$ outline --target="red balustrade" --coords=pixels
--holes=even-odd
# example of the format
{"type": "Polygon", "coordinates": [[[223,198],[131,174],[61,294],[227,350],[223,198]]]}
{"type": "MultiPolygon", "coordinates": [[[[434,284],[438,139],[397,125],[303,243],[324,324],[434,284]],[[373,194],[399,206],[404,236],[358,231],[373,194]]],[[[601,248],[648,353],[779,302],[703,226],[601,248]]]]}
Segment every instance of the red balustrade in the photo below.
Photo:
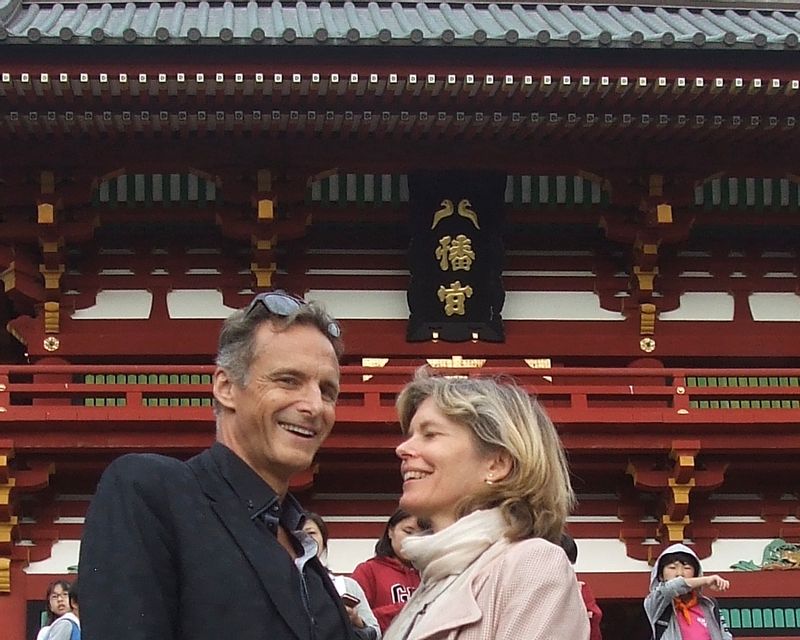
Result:
{"type": "MultiPolygon", "coordinates": [[[[767,369],[569,368],[533,369],[525,367],[438,370],[447,375],[511,377],[541,400],[563,433],[567,447],[627,450],[666,446],[668,439],[698,432],[714,439],[713,447],[725,451],[756,444],[760,435],[780,434],[782,445],[800,450],[794,438],[800,436],[800,369],[767,369]],[[746,427],[757,424],[757,432],[746,427]]],[[[0,367],[0,434],[13,438],[16,448],[76,447],[76,433],[86,434],[86,446],[141,448],[168,433],[177,449],[201,447],[211,438],[211,366],[163,365],[4,365],[0,367]]],[[[325,448],[356,448],[381,449],[395,446],[398,436],[394,407],[397,392],[413,377],[415,366],[362,367],[344,365],[337,414],[338,425],[325,448]]]]}

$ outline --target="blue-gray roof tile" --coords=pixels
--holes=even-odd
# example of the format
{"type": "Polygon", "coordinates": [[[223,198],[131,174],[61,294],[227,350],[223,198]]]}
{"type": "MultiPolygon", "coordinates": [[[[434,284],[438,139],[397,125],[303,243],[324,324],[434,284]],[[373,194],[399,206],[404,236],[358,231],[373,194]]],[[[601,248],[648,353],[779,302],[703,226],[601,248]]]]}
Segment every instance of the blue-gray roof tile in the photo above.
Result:
{"type": "Polygon", "coordinates": [[[327,43],[469,45],[604,46],[696,47],[717,48],[733,47],[780,49],[797,47],[800,33],[800,13],[778,5],[758,9],[665,7],[558,4],[505,4],[366,2],[336,3],[229,1],[212,4],[206,1],[103,3],[97,0],[36,3],[29,0],[0,0],[0,42],[11,43],[68,41],[79,44],[100,41],[148,44],[171,43],[177,44],[227,42],[242,44],[255,41],[286,45],[327,43]]]}

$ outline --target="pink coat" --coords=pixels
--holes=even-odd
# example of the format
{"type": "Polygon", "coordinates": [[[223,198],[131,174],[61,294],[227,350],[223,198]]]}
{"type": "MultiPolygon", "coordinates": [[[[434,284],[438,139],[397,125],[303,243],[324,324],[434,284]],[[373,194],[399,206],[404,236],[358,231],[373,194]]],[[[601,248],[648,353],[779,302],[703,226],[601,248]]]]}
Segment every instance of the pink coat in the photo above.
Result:
{"type": "Polygon", "coordinates": [[[502,554],[478,569],[472,579],[453,586],[431,603],[414,627],[408,640],[589,640],[589,621],[574,571],[561,548],[541,539],[528,539],[510,545],[502,554]]]}

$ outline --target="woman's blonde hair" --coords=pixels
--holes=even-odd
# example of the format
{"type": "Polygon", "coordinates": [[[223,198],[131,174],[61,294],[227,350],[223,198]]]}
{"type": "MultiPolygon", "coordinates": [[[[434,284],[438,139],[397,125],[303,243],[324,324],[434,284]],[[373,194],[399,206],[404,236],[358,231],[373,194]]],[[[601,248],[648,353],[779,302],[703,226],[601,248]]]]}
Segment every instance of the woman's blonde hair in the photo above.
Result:
{"type": "Polygon", "coordinates": [[[488,455],[503,450],[512,458],[512,469],[505,478],[483,486],[481,491],[464,497],[458,505],[457,515],[461,517],[479,509],[499,507],[510,525],[506,535],[512,541],[532,537],[540,537],[558,544],[567,518],[575,503],[565,454],[555,427],[539,403],[511,380],[487,378],[458,378],[433,376],[427,368],[421,368],[397,398],[396,405],[402,430],[407,434],[412,419],[424,400],[432,398],[437,408],[446,416],[470,430],[480,451],[488,455]]]}

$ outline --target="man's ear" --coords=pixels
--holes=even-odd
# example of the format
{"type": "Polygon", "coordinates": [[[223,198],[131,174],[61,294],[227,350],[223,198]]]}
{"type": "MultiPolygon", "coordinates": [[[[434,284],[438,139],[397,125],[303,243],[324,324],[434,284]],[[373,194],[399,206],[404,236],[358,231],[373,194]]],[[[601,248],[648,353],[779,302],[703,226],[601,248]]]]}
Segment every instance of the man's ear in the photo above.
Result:
{"type": "Polygon", "coordinates": [[[214,372],[213,377],[213,385],[212,389],[215,400],[223,407],[230,410],[235,410],[235,386],[228,373],[224,369],[217,367],[214,372]]]}
{"type": "Polygon", "coordinates": [[[513,460],[508,451],[502,449],[490,455],[487,470],[491,477],[492,481],[496,482],[504,480],[510,473],[513,468],[513,460]]]}

